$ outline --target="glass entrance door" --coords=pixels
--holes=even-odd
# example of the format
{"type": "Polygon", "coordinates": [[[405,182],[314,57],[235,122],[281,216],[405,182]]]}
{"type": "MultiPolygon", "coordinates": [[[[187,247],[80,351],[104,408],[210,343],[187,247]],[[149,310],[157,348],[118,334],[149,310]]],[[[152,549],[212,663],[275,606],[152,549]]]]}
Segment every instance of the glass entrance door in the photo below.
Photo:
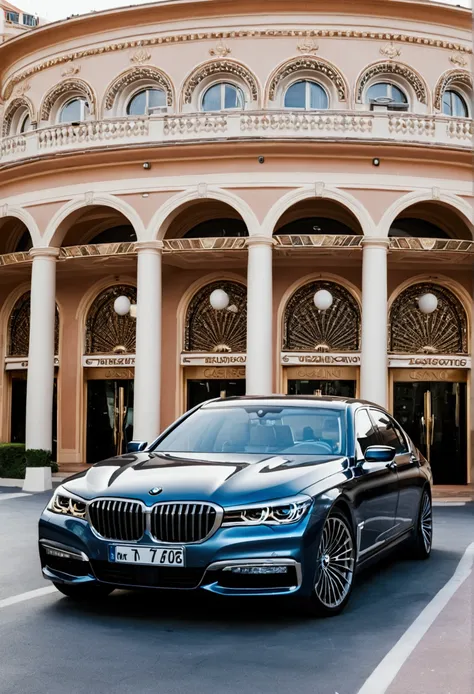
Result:
{"type": "Polygon", "coordinates": [[[394,416],[404,428],[415,444],[430,462],[435,484],[465,484],[467,480],[467,384],[460,382],[418,382],[406,383],[394,383],[394,416]]]}
{"type": "Polygon", "coordinates": [[[126,452],[127,443],[133,439],[133,380],[90,380],[87,384],[87,463],[94,463],[126,452]]]}
{"type": "Polygon", "coordinates": [[[210,399],[222,397],[228,397],[245,395],[245,379],[226,380],[210,379],[187,379],[187,408],[188,410],[195,406],[210,399]]]}
{"type": "Polygon", "coordinates": [[[288,395],[311,395],[334,396],[338,396],[354,398],[356,391],[356,381],[350,380],[288,380],[288,395]]]}
{"type": "MultiPolygon", "coordinates": [[[[27,382],[26,377],[22,375],[12,375],[11,386],[11,410],[10,433],[10,441],[13,443],[25,443],[26,437],[26,404],[27,382]]],[[[57,456],[57,378],[54,379],[53,400],[52,445],[52,459],[56,462],[57,456]]]]}

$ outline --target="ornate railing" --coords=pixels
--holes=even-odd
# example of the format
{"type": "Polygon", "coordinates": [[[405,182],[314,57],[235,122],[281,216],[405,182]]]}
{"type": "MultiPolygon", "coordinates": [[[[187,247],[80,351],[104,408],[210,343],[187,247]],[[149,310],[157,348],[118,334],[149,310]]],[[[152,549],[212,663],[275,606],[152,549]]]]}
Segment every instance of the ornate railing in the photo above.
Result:
{"type": "Polygon", "coordinates": [[[205,140],[285,139],[308,140],[341,139],[425,143],[454,147],[470,148],[474,129],[472,120],[437,116],[353,111],[292,112],[288,111],[248,111],[235,113],[166,115],[134,119],[125,118],[60,125],[36,130],[20,135],[0,139],[0,162],[5,163],[65,151],[74,151],[114,145],[118,147],[136,144],[194,142],[205,140]]]}

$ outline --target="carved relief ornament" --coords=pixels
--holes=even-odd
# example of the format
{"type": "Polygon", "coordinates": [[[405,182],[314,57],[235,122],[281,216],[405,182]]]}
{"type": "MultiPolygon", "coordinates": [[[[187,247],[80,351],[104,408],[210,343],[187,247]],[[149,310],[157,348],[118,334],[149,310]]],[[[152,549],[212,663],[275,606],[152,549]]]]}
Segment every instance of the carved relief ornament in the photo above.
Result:
{"type": "Polygon", "coordinates": [[[385,46],[381,47],[379,51],[381,55],[391,60],[401,55],[401,49],[397,47],[391,42],[385,46]]]}
{"type": "Polygon", "coordinates": [[[216,46],[217,47],[209,49],[209,54],[214,57],[224,58],[231,53],[231,50],[221,39],[216,46]]]}
{"type": "Polygon", "coordinates": [[[344,78],[338,69],[331,64],[321,59],[313,57],[306,56],[294,58],[279,67],[272,77],[269,88],[268,100],[274,100],[278,87],[282,80],[291,75],[300,72],[305,72],[310,71],[324,76],[332,82],[337,92],[339,101],[345,101],[347,98],[347,87],[344,78]]]}
{"type": "Polygon", "coordinates": [[[3,87],[2,98],[6,100],[11,97],[15,86],[23,80],[28,77],[53,67],[84,58],[111,52],[134,49],[140,49],[147,46],[167,45],[231,38],[281,38],[306,36],[350,39],[386,40],[396,42],[435,47],[472,55],[472,47],[443,40],[399,33],[377,32],[370,31],[330,29],[313,30],[305,33],[297,29],[267,29],[247,28],[247,29],[223,32],[210,32],[161,35],[157,37],[148,38],[112,43],[57,56],[36,64],[12,77],[3,87]]]}
{"type": "Polygon", "coordinates": [[[472,91],[473,85],[473,81],[471,73],[466,70],[450,70],[442,74],[436,85],[434,96],[434,108],[441,111],[441,103],[444,92],[452,86],[462,84],[472,91]]]}
{"type": "Polygon", "coordinates": [[[29,117],[32,122],[35,120],[34,113],[34,108],[32,102],[27,98],[23,96],[13,99],[6,107],[4,113],[2,125],[2,132],[1,130],[2,137],[7,137],[10,133],[11,124],[14,117],[18,110],[19,109],[23,109],[28,113],[29,117]]]}
{"type": "Polygon", "coordinates": [[[463,53],[458,51],[454,51],[450,56],[449,59],[452,64],[458,67],[465,68],[467,67],[468,63],[468,61],[466,57],[463,53]]]}
{"type": "Polygon", "coordinates": [[[70,93],[79,93],[88,102],[91,115],[95,115],[96,111],[96,99],[91,87],[84,81],[80,79],[66,79],[58,84],[49,91],[43,101],[40,112],[40,120],[48,120],[54,105],[59,98],[70,93]]]}
{"type": "Polygon", "coordinates": [[[130,61],[137,65],[141,65],[145,64],[150,61],[151,57],[151,52],[144,48],[140,48],[131,56],[130,61]]]}
{"type": "Polygon", "coordinates": [[[401,77],[411,85],[419,102],[425,104],[427,103],[427,94],[425,86],[422,80],[412,68],[404,64],[396,62],[389,62],[384,61],[374,64],[365,69],[365,70],[359,78],[356,91],[356,99],[358,103],[361,103],[365,86],[373,77],[388,75],[396,75],[401,77]]]}
{"type": "Polygon", "coordinates": [[[147,80],[163,90],[166,95],[166,102],[168,106],[173,106],[173,89],[170,79],[159,69],[152,66],[138,66],[132,68],[118,76],[107,89],[104,102],[106,110],[111,110],[117,96],[124,88],[141,80],[147,80]]]}
{"type": "Polygon", "coordinates": [[[208,62],[196,68],[186,80],[183,90],[183,97],[184,103],[188,104],[192,102],[193,93],[198,85],[205,79],[210,76],[222,74],[226,74],[240,78],[247,86],[253,101],[258,100],[258,86],[256,78],[247,67],[235,61],[222,59],[208,62]]]}

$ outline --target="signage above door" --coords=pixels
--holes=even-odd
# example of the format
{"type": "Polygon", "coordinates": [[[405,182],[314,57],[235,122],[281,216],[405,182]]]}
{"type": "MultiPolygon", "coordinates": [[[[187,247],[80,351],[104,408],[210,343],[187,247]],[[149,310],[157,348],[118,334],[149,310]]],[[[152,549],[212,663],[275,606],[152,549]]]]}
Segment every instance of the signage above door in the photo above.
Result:
{"type": "Polygon", "coordinates": [[[296,352],[281,352],[281,364],[287,366],[304,365],[313,365],[326,366],[330,365],[345,366],[360,366],[360,354],[355,352],[344,353],[296,352]]]}
{"type": "Polygon", "coordinates": [[[394,368],[412,368],[421,369],[425,368],[432,369],[471,369],[471,357],[456,355],[419,355],[389,355],[389,367],[394,368]]]}
{"type": "Polygon", "coordinates": [[[229,354],[203,353],[181,353],[181,365],[188,366],[244,366],[246,363],[246,354],[238,353],[229,354]]]}

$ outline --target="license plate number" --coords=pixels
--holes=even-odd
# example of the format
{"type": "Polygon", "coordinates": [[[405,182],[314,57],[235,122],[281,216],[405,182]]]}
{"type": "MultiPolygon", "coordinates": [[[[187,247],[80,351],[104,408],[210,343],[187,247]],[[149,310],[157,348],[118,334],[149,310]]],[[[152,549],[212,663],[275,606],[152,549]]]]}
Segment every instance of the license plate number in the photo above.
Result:
{"type": "Polygon", "coordinates": [[[185,567],[185,554],[184,547],[157,547],[135,546],[115,546],[111,545],[109,548],[109,561],[119,563],[152,565],[185,567]]]}

